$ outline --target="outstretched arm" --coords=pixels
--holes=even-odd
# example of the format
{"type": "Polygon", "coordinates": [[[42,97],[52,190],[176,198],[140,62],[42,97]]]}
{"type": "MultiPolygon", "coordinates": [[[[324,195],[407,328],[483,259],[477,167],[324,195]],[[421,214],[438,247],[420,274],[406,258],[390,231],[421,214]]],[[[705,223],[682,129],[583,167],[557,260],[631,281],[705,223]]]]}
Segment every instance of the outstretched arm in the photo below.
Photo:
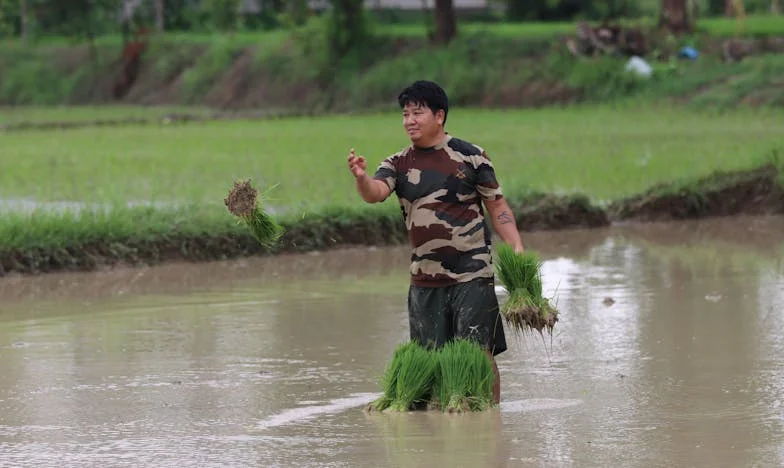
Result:
{"type": "Polygon", "coordinates": [[[386,182],[374,179],[369,176],[366,171],[367,167],[367,163],[364,157],[355,155],[354,149],[351,149],[348,158],[348,165],[351,172],[354,176],[356,180],[356,188],[361,197],[368,203],[375,203],[383,201],[390,195],[391,191],[386,182]]]}
{"type": "Polygon", "coordinates": [[[522,242],[521,236],[517,227],[514,215],[505,198],[498,197],[493,200],[484,199],[484,203],[493,226],[496,232],[504,242],[512,246],[516,253],[522,253],[524,249],[522,242]]]}

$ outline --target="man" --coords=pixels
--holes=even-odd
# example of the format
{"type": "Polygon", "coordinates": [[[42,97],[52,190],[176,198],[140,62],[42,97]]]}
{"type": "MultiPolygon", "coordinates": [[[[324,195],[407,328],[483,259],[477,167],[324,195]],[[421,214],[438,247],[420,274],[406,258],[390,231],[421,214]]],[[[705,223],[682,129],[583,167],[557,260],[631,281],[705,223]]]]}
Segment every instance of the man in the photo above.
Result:
{"type": "Polygon", "coordinates": [[[412,144],[382,161],[373,178],[366,173],[367,161],[350,149],[347,166],[355,177],[358,194],[368,203],[383,202],[393,191],[398,196],[412,248],[411,267],[411,281],[408,298],[410,337],[427,346],[439,346],[456,337],[475,339],[486,351],[493,362],[494,378],[493,390],[495,402],[500,402],[500,377],[494,357],[507,349],[495,288],[491,248],[491,233],[484,216],[483,203],[498,235],[518,252],[523,252],[522,241],[511,210],[503,196],[490,159],[482,148],[449,135],[444,129],[448,112],[448,98],[443,89],[434,82],[417,81],[402,91],[398,98],[403,114],[403,126],[412,144]]]}

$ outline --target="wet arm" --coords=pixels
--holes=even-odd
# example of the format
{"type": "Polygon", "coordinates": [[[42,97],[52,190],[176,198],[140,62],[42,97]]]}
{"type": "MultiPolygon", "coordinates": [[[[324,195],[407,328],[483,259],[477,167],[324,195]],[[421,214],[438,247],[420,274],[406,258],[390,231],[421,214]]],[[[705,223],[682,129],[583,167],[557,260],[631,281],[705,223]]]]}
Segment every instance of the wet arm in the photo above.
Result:
{"type": "Polygon", "coordinates": [[[514,247],[516,252],[523,252],[524,249],[521,236],[517,227],[514,215],[505,198],[501,197],[493,200],[484,199],[484,203],[492,222],[494,229],[504,242],[514,247]]]}
{"type": "Polygon", "coordinates": [[[384,201],[389,195],[392,192],[386,182],[371,177],[367,174],[364,174],[356,178],[356,182],[357,190],[362,198],[369,203],[375,203],[384,201]]]}

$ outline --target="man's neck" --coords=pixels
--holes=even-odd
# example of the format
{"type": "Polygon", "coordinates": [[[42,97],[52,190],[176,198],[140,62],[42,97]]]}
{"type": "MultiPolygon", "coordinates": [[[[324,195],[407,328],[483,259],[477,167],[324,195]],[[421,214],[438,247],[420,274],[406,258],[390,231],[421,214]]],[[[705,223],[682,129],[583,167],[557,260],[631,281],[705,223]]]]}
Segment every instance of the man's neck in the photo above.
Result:
{"type": "Polygon", "coordinates": [[[442,131],[439,135],[431,139],[426,142],[421,141],[414,143],[414,148],[419,149],[426,150],[433,149],[442,143],[447,137],[447,133],[442,131]]]}

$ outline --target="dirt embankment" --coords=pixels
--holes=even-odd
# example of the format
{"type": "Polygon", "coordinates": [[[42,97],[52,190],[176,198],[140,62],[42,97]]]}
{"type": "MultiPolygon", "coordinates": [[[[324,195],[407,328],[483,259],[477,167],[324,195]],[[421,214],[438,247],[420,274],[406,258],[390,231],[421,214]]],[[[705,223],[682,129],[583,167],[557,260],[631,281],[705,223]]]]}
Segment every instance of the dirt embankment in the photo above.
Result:
{"type": "Polygon", "coordinates": [[[752,171],[736,172],[719,172],[699,181],[695,184],[684,185],[680,188],[665,184],[653,187],[645,193],[611,204],[609,208],[610,215],[614,220],[647,221],[674,220],[743,214],[775,214],[784,213],[784,189],[782,189],[779,170],[771,164],[752,171]]]}
{"type": "MultiPolygon", "coordinates": [[[[538,194],[510,202],[522,231],[595,227],[607,226],[615,222],[639,222],[677,220],[744,214],[784,214],[784,191],[781,184],[781,171],[770,165],[754,170],[731,173],[718,173],[680,188],[672,185],[657,186],[643,194],[613,203],[605,208],[592,205],[587,198],[579,196],[554,196],[538,194]]],[[[173,237],[155,241],[120,243],[96,243],[56,249],[37,249],[22,251],[0,251],[0,276],[12,273],[30,274],[68,270],[94,270],[120,264],[125,265],[156,264],[168,261],[205,261],[266,254],[249,234],[231,236],[173,237]]],[[[325,215],[301,220],[284,226],[285,230],[278,252],[298,252],[350,245],[380,245],[401,244],[407,241],[405,229],[398,216],[380,214],[376,216],[349,217],[325,215]]]]}
{"type": "MultiPolygon", "coordinates": [[[[629,93],[628,84],[618,76],[623,68],[622,57],[610,65],[590,62],[600,57],[555,59],[568,52],[562,38],[540,39],[481,38],[461,38],[450,48],[432,49],[420,39],[402,39],[380,48],[371,61],[360,69],[342,73],[353,80],[329,78],[330,73],[319,68],[317,57],[307,57],[291,39],[272,52],[261,46],[233,44],[156,43],[152,37],[149,44],[129,43],[124,50],[116,46],[100,46],[97,63],[92,61],[85,45],[33,51],[27,55],[0,52],[0,68],[11,71],[0,75],[0,105],[49,104],[118,104],[167,106],[198,105],[222,111],[250,111],[270,114],[285,111],[339,111],[348,106],[355,110],[379,105],[390,80],[395,90],[400,85],[388,71],[404,58],[421,62],[426,73],[438,77],[463,76],[462,64],[467,61],[488,72],[478,77],[469,76],[472,87],[457,98],[461,105],[495,107],[539,107],[604,98],[609,95],[629,93]],[[48,76],[47,83],[41,84],[40,75],[48,76]],[[428,61],[430,54],[438,59],[428,61]]],[[[688,81],[684,86],[663,87],[657,95],[687,101],[712,89],[732,91],[735,101],[751,105],[782,104],[780,65],[737,67],[751,56],[781,54],[784,50],[784,37],[766,37],[742,41],[703,37],[700,60],[691,62],[682,60],[683,68],[669,74],[665,80],[688,81]],[[748,76],[755,84],[752,89],[741,92],[729,85],[730,76],[748,76]]],[[[29,128],[36,124],[26,123],[18,127],[29,128]]]]}

